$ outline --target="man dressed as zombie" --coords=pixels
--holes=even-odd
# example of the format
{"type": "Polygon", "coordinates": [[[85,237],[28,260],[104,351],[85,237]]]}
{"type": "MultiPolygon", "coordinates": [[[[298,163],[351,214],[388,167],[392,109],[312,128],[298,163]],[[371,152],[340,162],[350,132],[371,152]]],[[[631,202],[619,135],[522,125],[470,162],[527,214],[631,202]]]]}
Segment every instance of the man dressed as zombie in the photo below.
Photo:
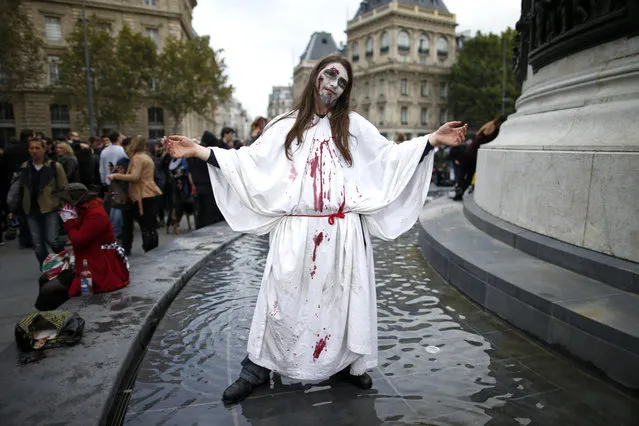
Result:
{"type": "Polygon", "coordinates": [[[364,389],[371,388],[372,381],[366,370],[377,366],[377,311],[371,235],[387,240],[394,239],[412,227],[426,201],[433,163],[433,147],[458,145],[464,141],[467,127],[459,122],[448,122],[431,135],[413,139],[399,145],[385,139],[373,125],[349,108],[353,77],[350,63],[340,56],[328,56],[315,65],[302,95],[293,111],[276,118],[250,147],[234,150],[203,147],[183,136],[171,136],[165,140],[170,153],[177,157],[197,157],[208,162],[212,185],[219,207],[231,228],[239,232],[270,235],[270,248],[249,335],[248,350],[239,379],[226,389],[223,395],[224,402],[236,402],[245,398],[258,386],[268,383],[270,370],[294,379],[320,381],[340,372],[353,384],[364,389]]]}

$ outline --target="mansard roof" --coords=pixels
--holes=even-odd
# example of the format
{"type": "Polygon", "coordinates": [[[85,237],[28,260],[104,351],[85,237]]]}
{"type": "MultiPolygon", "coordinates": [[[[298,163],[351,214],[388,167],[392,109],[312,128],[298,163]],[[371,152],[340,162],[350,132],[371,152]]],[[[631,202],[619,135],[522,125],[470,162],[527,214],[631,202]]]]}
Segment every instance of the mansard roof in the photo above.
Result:
{"type": "MultiPolygon", "coordinates": [[[[443,0],[397,0],[399,3],[431,9],[445,12],[449,12],[443,0]]],[[[378,7],[392,3],[395,0],[365,0],[360,3],[360,6],[355,16],[355,18],[364,14],[378,7]]]]}
{"type": "Polygon", "coordinates": [[[318,60],[329,55],[339,53],[339,49],[332,36],[331,33],[325,32],[316,32],[313,33],[307,46],[304,52],[300,57],[300,61],[309,60],[318,60]]]}

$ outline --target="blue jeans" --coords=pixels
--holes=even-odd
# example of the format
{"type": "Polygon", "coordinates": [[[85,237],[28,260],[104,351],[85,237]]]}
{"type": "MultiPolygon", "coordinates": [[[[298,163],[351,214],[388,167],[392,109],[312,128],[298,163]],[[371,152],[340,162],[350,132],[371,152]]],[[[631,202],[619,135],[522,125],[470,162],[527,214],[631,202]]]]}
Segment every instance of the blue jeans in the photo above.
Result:
{"type": "Polygon", "coordinates": [[[54,212],[43,214],[39,212],[32,212],[27,216],[31,236],[35,253],[41,267],[49,252],[46,245],[48,245],[54,252],[58,253],[64,249],[64,242],[60,237],[60,228],[58,214],[54,212]]]}
{"type": "Polygon", "coordinates": [[[109,213],[109,217],[110,221],[113,226],[116,239],[120,239],[122,235],[124,223],[123,220],[123,216],[122,209],[114,207],[112,207],[109,213]]]}

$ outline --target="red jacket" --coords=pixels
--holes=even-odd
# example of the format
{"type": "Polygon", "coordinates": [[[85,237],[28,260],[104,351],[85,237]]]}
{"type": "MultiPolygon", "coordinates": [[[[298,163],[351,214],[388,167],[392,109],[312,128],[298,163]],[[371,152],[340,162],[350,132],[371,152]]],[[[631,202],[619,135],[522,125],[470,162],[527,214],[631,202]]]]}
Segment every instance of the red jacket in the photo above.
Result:
{"type": "Polygon", "coordinates": [[[114,232],[108,216],[103,207],[100,199],[94,199],[77,206],[78,218],[65,221],[64,226],[73,247],[75,258],[75,276],[67,295],[72,297],[81,293],[80,280],[80,274],[82,270],[83,259],[86,259],[93,279],[93,289],[94,293],[114,291],[129,284],[129,272],[122,258],[119,257],[115,250],[100,248],[105,244],[110,244],[115,242],[114,232]]]}

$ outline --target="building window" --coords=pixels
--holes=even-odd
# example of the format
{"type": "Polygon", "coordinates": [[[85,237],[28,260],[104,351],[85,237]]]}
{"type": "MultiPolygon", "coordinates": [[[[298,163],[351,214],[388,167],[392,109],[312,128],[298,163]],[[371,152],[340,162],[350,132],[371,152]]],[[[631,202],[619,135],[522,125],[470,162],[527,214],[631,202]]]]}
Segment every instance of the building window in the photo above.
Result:
{"type": "Polygon", "coordinates": [[[383,53],[388,53],[390,44],[390,37],[388,32],[384,31],[381,36],[381,43],[380,52],[383,53]]]}
{"type": "Polygon", "coordinates": [[[370,36],[366,41],[366,57],[369,58],[373,56],[374,44],[373,40],[370,36]]]}
{"type": "Polygon", "coordinates": [[[385,95],[385,81],[384,79],[380,79],[379,88],[379,94],[381,95],[385,95]]]}
{"type": "Polygon", "coordinates": [[[448,56],[449,51],[448,42],[444,37],[440,37],[437,44],[437,54],[440,61],[444,61],[448,56]]]}
{"type": "Polygon", "coordinates": [[[61,19],[58,17],[45,16],[45,36],[47,40],[52,41],[58,41],[62,40],[62,36],[61,19]]]}
{"type": "Polygon", "coordinates": [[[400,111],[401,119],[401,124],[404,125],[408,124],[407,113],[407,107],[401,107],[401,113],[400,111]]]}
{"type": "Polygon", "coordinates": [[[13,109],[13,104],[5,102],[0,102],[0,147],[7,147],[9,143],[10,138],[15,137],[16,133],[14,112],[13,109]]]}
{"type": "Polygon", "coordinates": [[[50,104],[50,117],[52,129],[51,130],[51,136],[53,139],[60,138],[64,138],[66,139],[71,127],[70,124],[70,119],[68,106],[66,105],[50,104]]]}
{"type": "Polygon", "coordinates": [[[421,108],[421,115],[420,113],[421,119],[421,123],[422,125],[427,126],[427,108],[421,108]]]}
{"type": "Polygon", "coordinates": [[[354,44],[353,42],[352,49],[353,53],[352,54],[352,58],[353,62],[357,62],[359,59],[359,45],[356,41],[354,44]]]}
{"type": "Polygon", "coordinates": [[[428,92],[428,84],[427,80],[422,80],[421,83],[420,88],[420,92],[422,97],[428,97],[429,93],[428,92]]]}
{"type": "Polygon", "coordinates": [[[149,107],[148,110],[148,127],[149,139],[159,139],[164,137],[164,126],[163,109],[156,107],[149,107]]]}
{"type": "Polygon", "coordinates": [[[157,7],[157,0],[144,0],[144,4],[147,6],[157,7]]]}
{"type": "Polygon", "coordinates": [[[401,95],[405,96],[408,95],[408,84],[407,79],[402,79],[400,83],[400,91],[401,95]]]}
{"type": "Polygon", "coordinates": [[[445,99],[447,98],[447,83],[443,82],[445,83],[440,83],[440,98],[445,99]]]}
{"type": "Polygon", "coordinates": [[[385,121],[385,108],[384,106],[380,106],[378,109],[379,115],[379,125],[382,126],[384,125],[385,121]]]}
{"type": "Polygon", "coordinates": [[[419,37],[418,42],[418,53],[428,55],[429,51],[429,39],[427,35],[423,34],[419,37]]]}
{"type": "Polygon", "coordinates": [[[110,22],[107,22],[101,21],[97,23],[97,28],[101,31],[105,32],[109,34],[112,34],[112,26],[110,22]]]}
{"type": "Polygon", "coordinates": [[[60,65],[59,58],[55,56],[48,56],[48,85],[55,85],[59,82],[60,70],[60,65]]]}
{"type": "Polygon", "coordinates": [[[146,28],[146,35],[153,41],[156,46],[157,47],[159,43],[159,32],[157,28],[146,28]]]}
{"type": "Polygon", "coordinates": [[[398,33],[398,49],[401,51],[406,51],[410,50],[410,41],[408,33],[403,30],[398,33]]]}
{"type": "Polygon", "coordinates": [[[440,125],[443,125],[447,120],[447,110],[442,108],[440,111],[439,118],[440,125]]]}

